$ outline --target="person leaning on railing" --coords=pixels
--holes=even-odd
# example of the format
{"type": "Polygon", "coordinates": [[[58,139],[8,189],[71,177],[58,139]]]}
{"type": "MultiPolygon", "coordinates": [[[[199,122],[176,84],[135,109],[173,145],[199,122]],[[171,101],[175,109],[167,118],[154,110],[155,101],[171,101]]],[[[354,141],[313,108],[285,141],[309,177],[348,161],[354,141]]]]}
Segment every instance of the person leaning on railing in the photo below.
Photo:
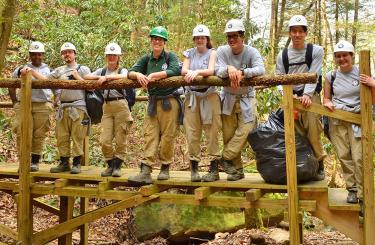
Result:
{"type": "MultiPolygon", "coordinates": [[[[191,169],[191,181],[196,182],[202,181],[198,171],[198,165],[200,161],[202,130],[204,130],[207,140],[207,151],[210,162],[219,162],[221,155],[219,145],[219,133],[222,127],[221,116],[221,103],[219,95],[215,86],[200,85],[196,86],[185,86],[184,116],[184,123],[188,147],[188,151],[191,169]]],[[[193,29],[193,39],[195,46],[183,52],[184,60],[181,74],[184,76],[184,80],[189,83],[195,79],[197,75],[206,76],[213,75],[216,61],[216,52],[212,47],[210,36],[210,32],[207,26],[200,24],[193,29]]]]}
{"type": "Polygon", "coordinates": [[[182,123],[182,102],[179,96],[176,92],[178,88],[173,87],[163,88],[148,86],[149,82],[180,75],[180,71],[178,59],[175,53],[166,51],[165,46],[168,39],[168,31],[163,27],[159,26],[152,29],[149,35],[151,44],[152,52],[141,57],[129,70],[128,77],[131,79],[135,79],[140,83],[143,88],[147,88],[148,94],[148,106],[144,121],[144,135],[145,145],[140,166],[140,172],[137,176],[129,176],[128,181],[138,185],[151,184],[152,180],[151,176],[152,168],[156,163],[157,152],[159,154],[159,158],[161,162],[161,170],[157,178],[159,180],[164,180],[169,179],[169,165],[173,162],[174,152],[174,145],[178,130],[179,123],[182,123]]]}
{"type": "MultiPolygon", "coordinates": [[[[103,89],[102,92],[105,102],[103,106],[103,116],[101,122],[102,131],[100,139],[103,154],[108,166],[100,175],[104,177],[110,176],[117,177],[121,177],[121,166],[124,161],[126,154],[127,136],[133,121],[126,97],[126,90],[112,89],[103,89]],[[114,139],[115,145],[115,149],[113,149],[112,143],[114,139]]],[[[106,66],[98,69],[94,72],[85,76],[84,79],[97,80],[102,84],[108,81],[119,79],[127,78],[128,70],[120,67],[120,61],[122,53],[121,47],[116,43],[109,43],[105,49],[106,66]]]]}
{"type": "MultiPolygon", "coordinates": [[[[31,166],[30,171],[34,172],[39,170],[39,163],[42,153],[43,147],[47,132],[50,130],[51,125],[50,116],[53,110],[53,94],[51,89],[32,89],[32,107],[31,112],[32,118],[31,123],[32,133],[31,137],[32,141],[31,148],[31,166]]],[[[50,73],[50,69],[47,64],[43,63],[45,48],[41,42],[31,42],[29,49],[29,58],[30,62],[15,69],[13,73],[13,78],[19,78],[21,74],[25,75],[29,71],[33,71],[38,72],[47,77],[50,73]]],[[[13,126],[13,130],[16,134],[17,146],[18,152],[20,152],[21,125],[19,100],[16,94],[16,89],[9,88],[9,94],[14,106],[16,114],[15,120],[13,126]]],[[[31,79],[35,79],[34,75],[31,79]]]]}
{"type": "MultiPolygon", "coordinates": [[[[337,43],[334,48],[334,61],[338,65],[338,69],[328,72],[325,77],[323,105],[331,111],[338,109],[356,113],[360,113],[360,83],[359,68],[353,65],[354,49],[353,44],[343,40],[337,43]]],[[[360,126],[355,124],[334,118],[329,118],[329,133],[330,139],[336,151],[339,160],[342,167],[347,191],[348,189],[347,203],[359,203],[361,208],[360,215],[363,216],[363,176],[362,172],[363,166],[362,151],[361,130],[360,126]]],[[[372,81],[365,76],[362,76],[363,83],[370,85],[372,81]]]]}

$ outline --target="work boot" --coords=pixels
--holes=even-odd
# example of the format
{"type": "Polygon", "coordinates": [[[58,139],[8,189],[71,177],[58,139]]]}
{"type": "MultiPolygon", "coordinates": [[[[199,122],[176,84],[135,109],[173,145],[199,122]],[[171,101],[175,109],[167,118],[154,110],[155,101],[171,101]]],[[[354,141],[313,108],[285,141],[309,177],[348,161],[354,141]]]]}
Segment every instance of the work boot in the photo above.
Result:
{"type": "Polygon", "coordinates": [[[60,161],[58,166],[54,167],[53,166],[50,170],[51,173],[58,173],[68,171],[70,171],[69,161],[69,157],[60,157],[60,161]]]}
{"type": "Polygon", "coordinates": [[[81,156],[77,156],[73,158],[73,166],[70,172],[72,174],[76,174],[81,173],[81,156]]]}
{"type": "Polygon", "coordinates": [[[227,175],[236,174],[237,170],[234,165],[232,161],[230,160],[226,160],[223,158],[222,157],[221,162],[224,168],[225,173],[229,174],[227,175]]]}
{"type": "Polygon", "coordinates": [[[319,165],[317,175],[315,179],[317,181],[324,180],[325,178],[324,163],[324,162],[322,159],[320,162],[319,160],[319,165]]]}
{"type": "Polygon", "coordinates": [[[120,159],[116,157],[116,158],[113,159],[113,169],[112,176],[115,177],[120,177],[121,175],[121,166],[123,162],[124,161],[120,159]]]}
{"type": "Polygon", "coordinates": [[[191,167],[191,181],[194,182],[200,182],[201,180],[201,178],[198,171],[198,161],[192,160],[190,161],[191,167]]]}
{"type": "Polygon", "coordinates": [[[208,173],[202,177],[203,182],[212,182],[218,180],[219,180],[219,169],[218,171],[219,160],[216,159],[216,160],[211,161],[210,168],[208,173]]]}
{"type": "Polygon", "coordinates": [[[347,199],[347,203],[351,203],[355,204],[358,203],[357,192],[358,191],[349,191],[348,194],[347,199]]]}
{"type": "Polygon", "coordinates": [[[109,160],[107,162],[108,166],[102,173],[101,171],[101,176],[104,177],[112,176],[113,168],[113,163],[114,159],[109,160]]]}
{"type": "Polygon", "coordinates": [[[162,164],[160,172],[157,177],[157,180],[168,180],[170,176],[169,175],[169,164],[162,164]]]}
{"type": "Polygon", "coordinates": [[[244,174],[243,168],[239,168],[241,169],[237,169],[235,173],[231,174],[228,174],[227,176],[227,180],[230,181],[236,181],[244,178],[245,177],[244,174]]]}
{"type": "Polygon", "coordinates": [[[35,154],[31,154],[31,162],[30,171],[33,172],[39,171],[39,165],[40,155],[35,154]]]}
{"type": "Polygon", "coordinates": [[[152,184],[153,182],[151,176],[152,168],[149,166],[143,163],[142,162],[140,167],[141,169],[139,174],[135,176],[131,176],[128,178],[128,182],[133,184],[140,185],[145,185],[152,184]]]}
{"type": "Polygon", "coordinates": [[[359,205],[360,207],[359,216],[362,217],[364,216],[364,207],[363,200],[361,199],[359,199],[359,205]]]}

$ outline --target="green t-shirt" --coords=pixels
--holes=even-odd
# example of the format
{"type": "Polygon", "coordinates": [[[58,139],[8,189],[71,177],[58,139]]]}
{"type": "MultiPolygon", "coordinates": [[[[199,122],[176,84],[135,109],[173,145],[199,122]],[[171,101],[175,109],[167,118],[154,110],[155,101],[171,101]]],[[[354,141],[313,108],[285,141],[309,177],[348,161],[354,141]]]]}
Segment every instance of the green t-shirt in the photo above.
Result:
{"type": "MultiPolygon", "coordinates": [[[[169,62],[167,62],[167,52],[163,51],[157,60],[153,57],[153,53],[142,56],[133,66],[129,71],[139,72],[147,76],[152,73],[163,71],[166,71],[168,77],[175,76],[179,76],[180,74],[179,62],[178,58],[176,54],[172,52],[168,52],[169,58],[169,62]]],[[[148,90],[149,95],[165,96],[173,93],[177,88],[175,87],[161,88],[150,86],[148,90]]]]}

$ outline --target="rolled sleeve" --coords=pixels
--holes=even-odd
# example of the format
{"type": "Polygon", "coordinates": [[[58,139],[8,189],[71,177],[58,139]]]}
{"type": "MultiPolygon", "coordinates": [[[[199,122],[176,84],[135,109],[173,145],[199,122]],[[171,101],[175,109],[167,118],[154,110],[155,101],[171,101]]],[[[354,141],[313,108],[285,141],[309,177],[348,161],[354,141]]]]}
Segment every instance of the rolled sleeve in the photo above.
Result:
{"type": "Polygon", "coordinates": [[[143,56],[129,69],[129,72],[137,72],[141,73],[145,75],[147,74],[147,63],[149,59],[149,55],[147,54],[143,56]]]}
{"type": "Polygon", "coordinates": [[[166,71],[168,77],[175,76],[179,76],[181,74],[180,69],[179,62],[178,58],[176,54],[172,52],[170,52],[169,55],[169,63],[168,68],[164,71],[166,71]]]}
{"type": "Polygon", "coordinates": [[[216,76],[223,78],[227,78],[228,76],[228,69],[227,62],[226,58],[225,53],[222,47],[219,47],[217,51],[217,61],[215,65],[215,72],[216,76]]]}
{"type": "Polygon", "coordinates": [[[265,72],[265,70],[262,56],[260,55],[259,51],[254,48],[252,48],[252,57],[250,63],[250,65],[251,67],[244,69],[244,74],[245,78],[250,78],[256,76],[263,75],[265,72]]]}

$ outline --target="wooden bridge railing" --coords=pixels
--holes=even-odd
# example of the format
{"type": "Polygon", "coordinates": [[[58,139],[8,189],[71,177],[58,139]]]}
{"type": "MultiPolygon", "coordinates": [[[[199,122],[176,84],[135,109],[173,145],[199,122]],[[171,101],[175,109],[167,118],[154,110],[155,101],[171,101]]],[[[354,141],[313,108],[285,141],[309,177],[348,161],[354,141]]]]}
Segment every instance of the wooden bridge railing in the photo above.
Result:
{"type": "MultiPolygon", "coordinates": [[[[364,175],[364,193],[365,213],[363,239],[364,244],[371,244],[375,239],[374,225],[375,221],[374,208],[374,183],[372,153],[372,140],[371,127],[372,123],[371,112],[371,92],[369,88],[361,85],[361,115],[339,111],[332,113],[315,104],[306,110],[298,102],[293,101],[292,84],[313,83],[317,80],[315,74],[289,74],[291,75],[262,76],[251,79],[246,79],[240,84],[244,86],[251,85],[251,86],[262,85],[268,86],[283,85],[284,90],[283,97],[286,149],[288,202],[290,230],[290,244],[300,244],[300,228],[298,223],[299,205],[299,194],[297,188],[295,143],[293,109],[305,110],[315,112],[351,122],[360,124],[362,128],[364,175]]],[[[18,222],[18,242],[22,244],[42,243],[49,235],[42,232],[32,235],[32,211],[29,169],[30,164],[31,130],[28,123],[31,119],[31,88],[58,88],[81,89],[110,88],[140,87],[136,81],[125,79],[108,82],[101,86],[95,81],[86,81],[46,80],[32,81],[30,73],[20,79],[0,79],[0,87],[21,87],[21,106],[22,122],[21,127],[22,141],[19,177],[18,222]]],[[[201,84],[219,86],[228,86],[230,82],[213,76],[206,78],[199,77],[195,82],[189,84],[183,81],[182,77],[174,77],[151,83],[152,86],[181,86],[201,84]]],[[[369,51],[362,51],[360,58],[360,67],[361,73],[369,74],[369,51]]],[[[71,219],[70,224],[77,221],[71,217],[66,217],[67,220],[71,219]]],[[[126,203],[119,202],[118,205],[126,207],[126,203]]],[[[90,215],[82,215],[89,220],[90,215]]],[[[110,208],[104,212],[110,212],[110,208]]],[[[57,227],[65,227],[63,224],[57,227]]],[[[84,208],[80,211],[85,212],[84,208]]]]}

